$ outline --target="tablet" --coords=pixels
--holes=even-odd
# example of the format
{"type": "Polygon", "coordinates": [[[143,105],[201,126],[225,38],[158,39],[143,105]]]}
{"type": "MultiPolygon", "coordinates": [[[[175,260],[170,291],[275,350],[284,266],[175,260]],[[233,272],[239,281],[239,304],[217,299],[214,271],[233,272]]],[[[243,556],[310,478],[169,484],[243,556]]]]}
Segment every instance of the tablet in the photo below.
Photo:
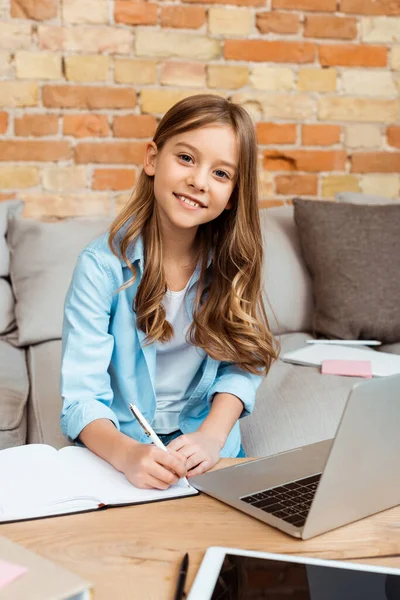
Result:
{"type": "Polygon", "coordinates": [[[400,569],[381,567],[337,561],[249,551],[220,547],[212,547],[207,550],[187,599],[188,600],[253,600],[257,599],[280,600],[292,599],[311,600],[400,600],[400,569]]]}

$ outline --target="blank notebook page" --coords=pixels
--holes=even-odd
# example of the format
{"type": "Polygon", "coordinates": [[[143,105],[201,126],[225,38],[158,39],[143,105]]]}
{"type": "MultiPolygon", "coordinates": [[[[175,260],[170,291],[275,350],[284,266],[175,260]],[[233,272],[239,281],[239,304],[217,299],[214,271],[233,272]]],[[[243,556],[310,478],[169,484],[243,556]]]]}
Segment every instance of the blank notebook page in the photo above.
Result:
{"type": "Polygon", "coordinates": [[[0,452],[0,480],[8,483],[0,488],[0,520],[6,516],[24,514],[40,514],[44,511],[40,507],[53,505],[62,500],[71,496],[69,485],[59,467],[57,452],[54,448],[46,445],[35,444],[27,446],[21,446],[7,449],[0,452]]]}

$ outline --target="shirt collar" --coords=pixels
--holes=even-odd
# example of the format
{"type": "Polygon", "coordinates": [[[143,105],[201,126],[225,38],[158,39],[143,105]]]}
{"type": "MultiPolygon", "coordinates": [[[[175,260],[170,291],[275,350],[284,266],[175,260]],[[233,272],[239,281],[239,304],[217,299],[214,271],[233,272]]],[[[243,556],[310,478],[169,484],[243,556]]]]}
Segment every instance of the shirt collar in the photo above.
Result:
{"type": "MultiPolygon", "coordinates": [[[[142,235],[140,235],[128,245],[126,252],[127,259],[133,264],[136,262],[143,264],[144,256],[144,247],[142,235]]],[[[123,238],[125,233],[132,221],[133,216],[120,228],[116,234],[115,238],[114,245],[118,253],[119,258],[121,263],[125,266],[127,266],[125,261],[121,254],[120,247],[123,238]]]]}
{"type": "Polygon", "coordinates": [[[140,234],[134,241],[130,243],[127,249],[127,257],[133,265],[136,262],[143,264],[144,260],[144,247],[143,238],[140,234]]]}

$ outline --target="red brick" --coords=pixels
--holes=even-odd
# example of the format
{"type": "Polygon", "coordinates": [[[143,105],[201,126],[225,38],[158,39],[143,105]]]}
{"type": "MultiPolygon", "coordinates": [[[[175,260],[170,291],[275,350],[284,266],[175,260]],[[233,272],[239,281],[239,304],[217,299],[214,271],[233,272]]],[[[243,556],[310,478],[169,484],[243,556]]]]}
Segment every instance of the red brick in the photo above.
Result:
{"type": "Polygon", "coordinates": [[[116,0],[114,8],[114,18],[117,23],[123,23],[131,25],[153,25],[157,24],[157,4],[149,2],[144,2],[140,0],[116,0]]]}
{"type": "MultiPolygon", "coordinates": [[[[162,67],[160,81],[161,85],[167,85],[177,87],[183,86],[188,87],[204,87],[206,78],[206,65],[198,62],[169,61],[162,64],[162,67]]],[[[245,69],[245,75],[238,76],[239,81],[243,81],[248,82],[248,71],[245,69]]],[[[212,67],[209,73],[209,85],[215,87],[215,83],[212,77],[212,67]]],[[[219,87],[224,87],[226,86],[220,83],[219,87]]],[[[230,68],[234,71],[237,67],[230,68]]]]}
{"type": "Polygon", "coordinates": [[[308,172],[331,171],[341,171],[345,169],[347,156],[346,152],[337,150],[327,151],[301,150],[289,150],[275,151],[265,150],[263,154],[263,166],[265,170],[272,171],[304,171],[308,172]]]}
{"type": "Polygon", "coordinates": [[[8,114],[5,112],[0,112],[0,134],[4,134],[7,130],[8,124],[8,114]]]}
{"type": "Polygon", "coordinates": [[[231,5],[251,7],[252,6],[265,6],[265,0],[186,0],[186,3],[191,4],[189,3],[204,4],[211,4],[211,5],[215,4],[222,5],[227,4],[231,5]]]}
{"type": "Polygon", "coordinates": [[[136,177],[134,170],[126,169],[96,169],[93,174],[93,181],[92,188],[96,190],[111,190],[118,191],[131,189],[134,186],[136,177]]]}
{"type": "Polygon", "coordinates": [[[16,193],[0,193],[0,202],[16,198],[16,193]]]}
{"type": "Polygon", "coordinates": [[[264,122],[259,122],[256,126],[258,144],[292,144],[296,143],[296,124],[283,124],[264,122]]]}
{"type": "Polygon", "coordinates": [[[398,0],[341,0],[340,7],[340,11],[346,13],[351,13],[363,15],[384,15],[389,16],[400,15],[400,4],[398,0]]]}
{"type": "Polygon", "coordinates": [[[75,153],[75,162],[79,164],[86,163],[132,164],[141,165],[143,162],[145,148],[146,144],[143,142],[126,142],[94,143],[84,142],[77,145],[75,153]]]}
{"type": "Polygon", "coordinates": [[[179,6],[173,5],[175,6],[167,6],[162,8],[161,17],[161,25],[164,27],[179,28],[196,29],[201,27],[205,23],[206,15],[205,8],[195,6],[191,7],[179,6]]]}
{"type": "Polygon", "coordinates": [[[316,196],[318,193],[318,175],[282,175],[275,177],[276,189],[277,193],[283,195],[307,195],[316,196]]]}
{"type": "Polygon", "coordinates": [[[78,138],[89,137],[101,137],[108,136],[110,132],[108,121],[108,117],[105,115],[90,114],[64,115],[63,130],[64,135],[70,135],[78,138]]]}
{"type": "Polygon", "coordinates": [[[352,45],[323,45],[319,47],[319,57],[321,66],[352,66],[375,67],[383,67],[387,65],[387,49],[381,46],[363,45],[352,45]]]}
{"type": "Polygon", "coordinates": [[[72,154],[70,146],[67,141],[41,141],[20,140],[16,141],[0,141],[0,160],[5,161],[46,161],[53,162],[59,160],[69,159],[72,154]]]}
{"type": "Polygon", "coordinates": [[[224,46],[224,58],[234,60],[256,61],[267,62],[276,62],[283,63],[287,62],[294,63],[306,63],[313,62],[315,57],[315,45],[310,42],[293,42],[257,40],[226,40],[224,46]]]}
{"type": "Polygon", "coordinates": [[[11,16],[15,18],[22,18],[38,20],[42,20],[51,19],[57,16],[58,8],[57,9],[58,4],[57,0],[12,0],[11,5],[11,16]]]}
{"type": "Polygon", "coordinates": [[[270,12],[256,13],[256,26],[261,33],[272,33],[289,34],[298,32],[300,23],[299,16],[295,14],[270,12]]]}
{"type": "Polygon", "coordinates": [[[285,9],[290,9],[310,11],[316,11],[320,12],[324,11],[335,12],[337,7],[337,0],[272,0],[272,8],[285,9]]]}
{"type": "Polygon", "coordinates": [[[400,126],[393,125],[388,127],[387,132],[387,140],[389,145],[393,147],[400,148],[400,126]]]}
{"type": "Polygon", "coordinates": [[[157,126],[157,120],[151,115],[128,115],[124,116],[118,116],[114,117],[113,130],[115,137],[133,138],[144,138],[153,137],[157,126]]]}
{"type": "Polygon", "coordinates": [[[261,200],[258,204],[259,208],[263,209],[265,208],[269,208],[286,205],[285,201],[277,199],[266,199],[265,200],[261,200]]]}
{"type": "Polygon", "coordinates": [[[38,137],[50,135],[54,135],[58,133],[58,115],[39,115],[27,114],[20,118],[16,118],[14,126],[16,135],[26,137],[33,136],[38,137]]]}
{"type": "Polygon", "coordinates": [[[341,127],[337,125],[325,125],[314,124],[310,125],[302,125],[302,144],[306,146],[329,146],[340,142],[341,127]]]}
{"type": "Polygon", "coordinates": [[[43,88],[43,105],[49,108],[81,108],[85,109],[126,108],[133,108],[136,104],[136,94],[134,90],[130,88],[112,88],[92,86],[57,86],[45,85],[43,88]]]}
{"type": "Polygon", "coordinates": [[[357,36],[357,22],[356,18],[317,15],[311,15],[306,18],[305,24],[304,37],[322,38],[345,39],[355,39],[357,36]]]}
{"type": "Polygon", "coordinates": [[[400,152],[362,152],[358,153],[354,153],[351,159],[351,171],[358,173],[396,173],[400,172],[400,152]]]}

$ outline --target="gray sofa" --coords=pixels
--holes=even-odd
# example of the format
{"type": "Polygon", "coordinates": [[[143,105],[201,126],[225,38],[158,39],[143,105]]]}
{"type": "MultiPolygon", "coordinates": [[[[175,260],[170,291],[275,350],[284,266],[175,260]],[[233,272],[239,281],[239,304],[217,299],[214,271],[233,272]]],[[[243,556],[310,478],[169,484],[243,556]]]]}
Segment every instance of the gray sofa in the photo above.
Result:
{"type": "MultiPolygon", "coordinates": [[[[61,329],[64,298],[78,253],[93,238],[108,228],[110,218],[79,218],[58,222],[46,223],[19,218],[22,203],[4,202],[0,204],[0,265],[0,289],[13,288],[2,294],[0,305],[0,449],[28,443],[46,443],[59,448],[69,443],[62,435],[59,426],[60,407],[59,380],[61,349],[61,329]]],[[[254,413],[241,421],[244,448],[249,456],[264,456],[302,445],[330,438],[334,436],[349,390],[359,379],[319,374],[319,368],[290,365],[278,360],[259,388],[254,413]]],[[[260,211],[266,251],[265,288],[268,294],[270,325],[280,341],[282,352],[300,347],[311,337],[312,295],[311,279],[302,258],[292,207],[285,206],[260,211]]],[[[382,348],[400,354],[400,344],[382,348]]]]}

